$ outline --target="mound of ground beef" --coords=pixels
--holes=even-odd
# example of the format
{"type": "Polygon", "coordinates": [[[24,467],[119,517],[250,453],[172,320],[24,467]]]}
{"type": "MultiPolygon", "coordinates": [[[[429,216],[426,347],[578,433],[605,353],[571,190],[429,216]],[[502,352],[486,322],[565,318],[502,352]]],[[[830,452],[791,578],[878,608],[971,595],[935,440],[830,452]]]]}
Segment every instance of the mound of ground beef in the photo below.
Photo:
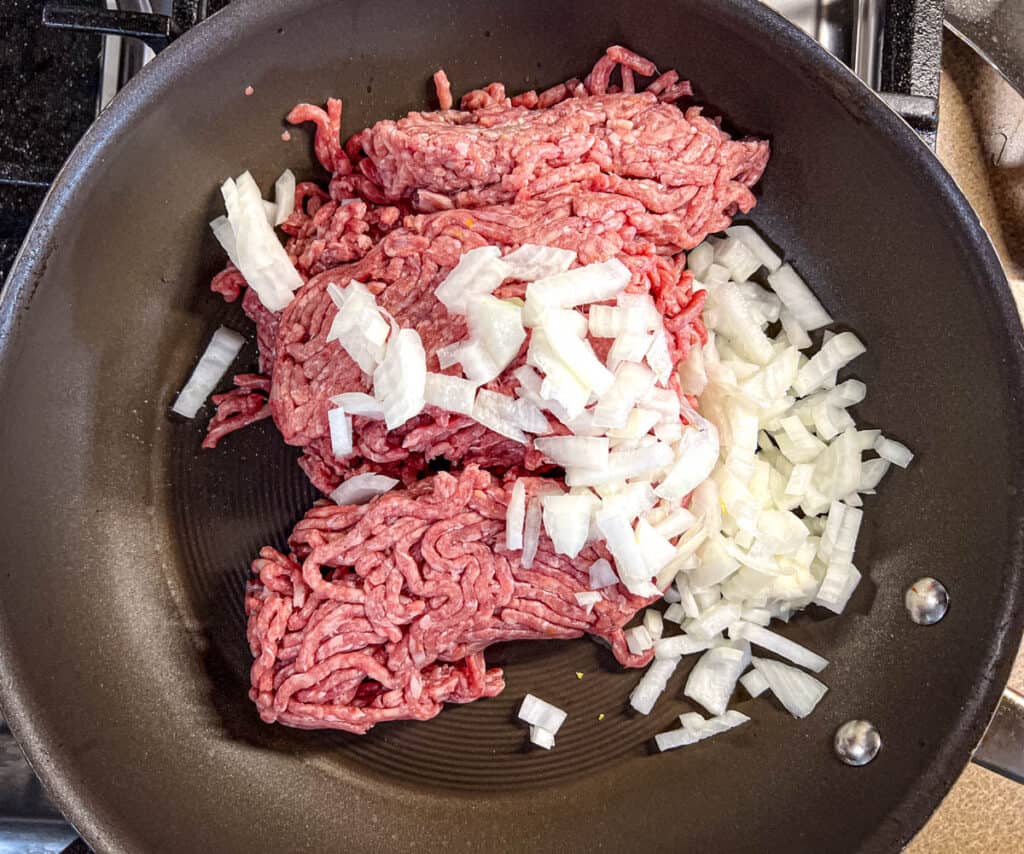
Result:
{"type": "MultiPolygon", "coordinates": [[[[752,188],[766,167],[770,147],[764,140],[734,140],[696,106],[676,106],[692,89],[672,70],[659,75],[652,62],[613,45],[587,78],[508,98],[501,83],[467,93],[456,111],[444,72],[434,75],[442,109],[379,122],[341,142],[342,102],[296,106],[288,119],[316,124],[315,153],[332,176],[326,191],[312,182],[298,185],[294,212],[283,225],[287,252],[305,283],[282,313],[269,312],[230,264],[211,285],[229,301],[243,295],[243,308],[256,325],[261,373],[236,376],[236,389],[219,396],[204,447],[252,422],[271,416],[286,442],[303,448],[300,466],[325,494],[353,474],[371,471],[400,478],[405,487],[357,507],[320,503],[297,525],[287,555],[267,546],[255,562],[245,601],[253,656],[252,695],[264,719],[301,727],[333,727],[361,733],[381,720],[433,717],[445,702],[465,702],[501,691],[501,673],[487,670],[482,651],[491,643],[519,638],[601,636],[627,666],[646,662],[625,652],[621,628],[645,602],[617,587],[588,615],[571,594],[587,589],[586,567],[605,552],[600,544],[588,546],[575,561],[554,553],[546,536],[531,570],[503,549],[505,509],[512,483],[552,469],[540,452],[491,431],[469,417],[431,407],[392,432],[380,420],[353,418],[353,454],[341,460],[332,455],[327,413],[331,396],[373,388],[370,379],[328,334],[336,310],[326,286],[361,281],[400,325],[418,331],[430,371],[441,372],[436,352],[468,334],[463,317],[450,315],[433,293],[467,250],[492,244],[507,252],[527,242],[574,250],[581,265],[618,257],[632,272],[629,292],[650,294],[661,312],[675,364],[707,336],[701,318],[705,292],[693,292],[684,252],[755,205],[752,188]],[[443,458],[453,473],[429,474],[430,462],[443,458]],[[655,78],[638,92],[637,76],[655,78]]],[[[525,358],[528,339],[517,359],[486,388],[512,395],[518,384],[511,374],[525,358]]],[[[524,284],[511,281],[497,291],[499,297],[523,296],[524,284]]],[[[610,342],[590,339],[602,359],[610,342]]],[[[549,415],[550,434],[568,430],[549,415]]]]}

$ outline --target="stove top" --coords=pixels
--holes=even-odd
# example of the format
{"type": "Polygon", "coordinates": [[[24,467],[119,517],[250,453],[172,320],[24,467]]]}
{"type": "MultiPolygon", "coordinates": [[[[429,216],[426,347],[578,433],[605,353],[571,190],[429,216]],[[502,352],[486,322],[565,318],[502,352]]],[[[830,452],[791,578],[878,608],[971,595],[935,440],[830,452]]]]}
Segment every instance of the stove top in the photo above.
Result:
{"type": "MultiPolygon", "coordinates": [[[[47,187],[84,131],[121,85],[174,36],[223,7],[228,0],[63,0],[59,4],[33,0],[3,0],[0,14],[0,278],[3,282],[47,187]],[[146,35],[146,43],[125,34],[146,35]]],[[[943,0],[768,0],[768,4],[809,33],[877,90],[909,121],[927,143],[934,146],[937,123],[943,0]]],[[[87,851],[47,798],[0,719],[0,854],[87,851]]]]}

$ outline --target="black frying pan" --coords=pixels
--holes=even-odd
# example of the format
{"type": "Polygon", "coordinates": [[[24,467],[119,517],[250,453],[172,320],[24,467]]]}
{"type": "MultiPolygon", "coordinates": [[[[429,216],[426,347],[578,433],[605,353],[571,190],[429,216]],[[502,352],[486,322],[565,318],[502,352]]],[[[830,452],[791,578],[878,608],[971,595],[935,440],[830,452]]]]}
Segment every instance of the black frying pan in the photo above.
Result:
{"type": "Polygon", "coordinates": [[[237,2],[172,46],[122,92],[81,143],[50,193],[10,278],[0,308],[0,519],[0,681],[5,715],[62,809],[97,849],[116,851],[803,851],[890,850],[906,842],[926,819],[971,756],[1004,685],[1022,628],[1021,328],[996,257],[973,212],[938,163],[902,122],[815,44],[755,2],[704,0],[585,4],[306,0],[237,2]],[[281,118],[295,101],[346,98],[345,132],[425,104],[430,73],[443,65],[459,90],[501,79],[514,88],[542,87],[583,71],[613,42],[626,44],[694,79],[700,97],[741,130],[771,137],[774,151],[753,219],[786,250],[832,311],[869,343],[856,371],[870,386],[859,416],[913,445],[919,460],[869,501],[857,562],[867,577],[844,617],[803,616],[785,631],[829,657],[829,693],[811,718],[796,722],[770,700],[739,702],[757,721],[723,738],[664,755],[649,755],[650,736],[674,723],[683,671],[650,718],[629,717],[622,706],[639,674],[610,667],[603,651],[587,641],[506,645],[488,657],[508,670],[502,697],[447,710],[434,721],[381,726],[365,737],[293,731],[260,723],[248,699],[241,589],[249,561],[262,543],[278,543],[314,497],[294,458],[267,422],[200,452],[203,419],[183,424],[168,415],[170,403],[216,324],[247,328],[240,313],[207,292],[207,281],[224,261],[205,224],[219,209],[216,186],[247,167],[264,183],[296,163],[313,173],[308,135],[283,144],[281,118]],[[526,752],[512,710],[527,689],[569,709],[569,718],[552,753],[526,752]],[[852,716],[873,720],[886,744],[876,762],[857,770],[838,763],[830,748],[835,727],[852,716]],[[946,620],[924,629],[906,618],[903,591],[925,573],[942,579],[954,601],[946,620]]]}

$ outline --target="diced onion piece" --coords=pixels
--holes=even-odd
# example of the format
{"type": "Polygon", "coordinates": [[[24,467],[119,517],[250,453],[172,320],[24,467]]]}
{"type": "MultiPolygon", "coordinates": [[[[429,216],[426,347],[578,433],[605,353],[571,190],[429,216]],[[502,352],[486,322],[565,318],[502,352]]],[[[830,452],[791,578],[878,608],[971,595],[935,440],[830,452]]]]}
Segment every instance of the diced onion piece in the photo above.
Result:
{"type": "Polygon", "coordinates": [[[589,615],[597,603],[601,601],[602,597],[600,591],[592,590],[573,593],[578,605],[585,608],[587,614],[589,615]]]}
{"type": "Polygon", "coordinates": [[[517,479],[514,483],[506,513],[506,547],[510,550],[518,550],[523,548],[523,531],[526,512],[526,501],[525,484],[521,479],[517,479]]]}
{"type": "Polygon", "coordinates": [[[696,734],[683,728],[655,734],[655,742],[660,752],[663,752],[697,743],[700,739],[696,734]]]}
{"type": "Polygon", "coordinates": [[[329,410],[328,418],[332,451],[335,458],[342,459],[350,455],[353,449],[352,438],[352,424],[351,417],[343,409],[337,408],[329,410]]]}
{"type": "Polygon", "coordinates": [[[653,640],[644,625],[639,625],[625,630],[624,634],[629,651],[635,655],[640,655],[653,647],[653,640]]]}
{"type": "Polygon", "coordinates": [[[656,531],[645,519],[641,518],[638,522],[636,528],[636,536],[647,567],[647,575],[656,576],[675,557],[676,551],[674,546],[664,537],[656,531]]]}
{"type": "Polygon", "coordinates": [[[656,658],[670,658],[689,655],[709,649],[713,641],[700,639],[686,634],[682,634],[667,638],[663,637],[655,641],[654,646],[656,658]]]}
{"type": "Polygon", "coordinates": [[[709,309],[717,319],[717,329],[727,338],[737,354],[744,359],[757,365],[764,365],[769,363],[775,355],[771,341],[764,333],[760,322],[747,299],[736,285],[730,282],[723,282],[710,292],[709,309]]]}
{"type": "Polygon", "coordinates": [[[609,454],[609,439],[604,437],[558,436],[538,438],[534,440],[534,447],[556,465],[564,467],[582,467],[595,470],[607,470],[609,454]]]}
{"type": "Polygon", "coordinates": [[[610,369],[614,370],[623,362],[627,361],[638,362],[642,361],[654,342],[654,336],[649,333],[624,332],[616,337],[608,353],[607,364],[610,369]]]}
{"type": "Polygon", "coordinates": [[[811,346],[812,340],[806,330],[799,324],[794,316],[787,308],[783,308],[780,312],[780,322],[789,344],[802,350],[811,346]]]}
{"type": "Polygon", "coordinates": [[[615,381],[615,377],[597,357],[588,341],[573,334],[568,334],[554,323],[550,323],[546,317],[543,327],[549,347],[556,358],[589,390],[601,395],[608,391],[615,381]]]}
{"type": "MultiPolygon", "coordinates": [[[[266,308],[273,312],[281,311],[293,298],[293,291],[302,286],[303,280],[289,258],[268,220],[260,191],[250,173],[246,172],[234,180],[228,179],[221,188],[227,212],[227,220],[232,232],[235,265],[266,308]]],[[[217,227],[223,236],[223,225],[217,227]]],[[[220,235],[222,245],[226,239],[220,235]]]]}
{"type": "Polygon", "coordinates": [[[800,666],[815,672],[821,672],[828,664],[827,660],[799,644],[769,630],[750,623],[741,622],[730,627],[729,634],[731,639],[747,640],[752,644],[774,653],[800,666]]]}
{"type": "Polygon", "coordinates": [[[662,613],[652,608],[644,610],[643,625],[653,642],[657,642],[662,636],[664,628],[662,613]]]}
{"type": "Polygon", "coordinates": [[[744,242],[734,237],[728,237],[720,242],[715,249],[715,262],[726,267],[729,271],[733,280],[737,282],[742,282],[746,280],[761,267],[761,262],[744,242]]]}
{"type": "Polygon", "coordinates": [[[550,432],[551,425],[539,406],[529,400],[521,398],[515,401],[516,422],[519,427],[527,432],[537,434],[550,432]]]}
{"type": "Polygon", "coordinates": [[[634,407],[629,413],[623,426],[615,428],[609,428],[607,432],[610,439],[637,439],[647,435],[660,421],[662,416],[658,412],[640,407],[634,407]]]}
{"type": "Polygon", "coordinates": [[[526,300],[545,307],[568,308],[594,302],[600,302],[613,298],[629,284],[631,277],[629,269],[618,259],[614,258],[607,261],[591,264],[537,280],[527,285],[526,300]]]}
{"type": "Polygon", "coordinates": [[[740,650],[727,646],[710,648],[703,654],[689,674],[683,694],[698,703],[714,716],[724,714],[744,666],[744,653],[740,650]]]}
{"type": "Polygon", "coordinates": [[[511,273],[510,265],[500,258],[500,249],[496,246],[483,246],[470,250],[462,255],[457,264],[437,287],[434,293],[437,299],[453,314],[466,314],[469,298],[474,295],[492,293],[511,273]]]}
{"type": "Polygon", "coordinates": [[[752,669],[740,678],[740,683],[752,698],[756,698],[769,689],[768,681],[763,674],[755,669],[752,669]]]}
{"type": "Polygon", "coordinates": [[[697,523],[697,519],[691,511],[685,508],[678,508],[653,526],[655,530],[664,537],[671,539],[687,531],[697,523]]]}
{"type": "Polygon", "coordinates": [[[508,277],[528,282],[552,276],[567,271],[576,260],[576,251],[535,244],[525,243],[500,259],[509,267],[508,277]]]}
{"type": "Polygon", "coordinates": [[[549,732],[552,736],[556,734],[566,719],[568,714],[563,710],[531,694],[527,694],[522,701],[518,714],[520,720],[549,732]]]}
{"type": "Polygon", "coordinates": [[[707,242],[703,242],[688,252],[686,257],[687,269],[693,272],[694,277],[699,280],[703,280],[707,272],[714,262],[714,246],[707,242]]]}
{"type": "Polygon", "coordinates": [[[389,333],[389,326],[377,307],[376,300],[363,283],[351,280],[346,288],[342,289],[332,282],[327,285],[328,293],[338,309],[327,336],[327,342],[336,340],[365,373],[372,374],[380,362],[385,358],[386,350],[385,343],[389,333]]]}
{"type": "Polygon", "coordinates": [[[531,334],[527,357],[528,365],[538,368],[545,373],[539,393],[541,397],[555,402],[561,407],[569,419],[579,416],[586,406],[591,391],[568,366],[563,363],[552,347],[543,328],[536,328],[531,334]]]}
{"type": "Polygon", "coordinates": [[[541,525],[542,505],[538,496],[528,499],[525,517],[522,552],[520,561],[522,568],[531,568],[538,549],[541,525]]]}
{"type": "Polygon", "coordinates": [[[603,393],[594,409],[594,425],[611,428],[624,428],[631,412],[639,401],[647,397],[656,382],[655,374],[644,365],[632,362],[623,362],[616,368],[613,384],[603,393]]]}
{"type": "Polygon", "coordinates": [[[857,492],[865,492],[876,488],[891,466],[888,460],[880,459],[872,459],[862,463],[861,472],[861,479],[857,488],[857,492]]]}
{"type": "Polygon", "coordinates": [[[717,429],[709,422],[703,419],[697,419],[695,424],[684,432],[675,449],[675,460],[665,479],[656,487],[655,492],[659,497],[671,500],[681,499],[709,477],[719,459],[719,439],[717,429]]]}
{"type": "Polygon", "coordinates": [[[798,395],[805,395],[825,385],[830,375],[844,367],[864,352],[866,348],[852,332],[842,332],[825,341],[819,351],[799,371],[793,387],[798,395]]]}
{"type": "Polygon", "coordinates": [[[782,263],[781,259],[764,240],[752,227],[744,225],[735,225],[726,229],[726,234],[739,240],[752,252],[759,262],[763,266],[771,273],[779,269],[782,263]]]}
{"type": "Polygon", "coordinates": [[[331,498],[337,505],[357,505],[366,503],[372,499],[389,491],[400,482],[396,479],[373,473],[364,473],[348,478],[329,494],[331,498]]]}
{"type": "Polygon", "coordinates": [[[859,583],[862,575],[851,563],[830,563],[813,602],[838,614],[843,612],[848,602],[859,583]]]}
{"type": "Polygon", "coordinates": [[[425,376],[424,391],[424,398],[425,404],[432,405],[445,410],[468,415],[472,415],[478,386],[472,381],[459,377],[429,372],[425,376]]]}
{"type": "Polygon", "coordinates": [[[238,333],[221,325],[214,333],[187,382],[178,395],[172,408],[174,412],[187,418],[193,418],[228,370],[244,344],[245,339],[238,333]]]}
{"type": "Polygon", "coordinates": [[[518,415],[515,398],[485,389],[481,389],[477,394],[472,413],[474,420],[497,433],[525,445],[529,443],[528,436],[518,427],[518,415]]]}
{"type": "Polygon", "coordinates": [[[425,405],[426,356],[419,334],[415,329],[401,328],[394,324],[383,360],[374,371],[374,396],[382,403],[387,429],[392,431],[420,413],[425,405]]]}
{"type": "Polygon", "coordinates": [[[802,423],[798,416],[792,415],[781,419],[779,423],[783,431],[775,434],[775,438],[784,456],[791,462],[795,464],[812,462],[825,449],[825,445],[816,437],[812,435],[802,423]]]}
{"type": "Polygon", "coordinates": [[[619,577],[630,590],[641,582],[650,580],[651,575],[647,571],[647,565],[632,527],[626,518],[618,515],[604,516],[598,515],[596,522],[598,528],[604,536],[608,548],[614,557],[619,577]]]}
{"type": "Polygon", "coordinates": [[[667,337],[663,328],[656,331],[651,345],[646,354],[646,361],[656,375],[658,382],[663,384],[669,382],[674,365],[668,347],[667,337]]]}
{"type": "Polygon", "coordinates": [[[530,741],[535,745],[544,749],[550,750],[554,747],[555,741],[554,734],[543,728],[531,724],[529,729],[530,735],[530,741]]]}
{"type": "Polygon", "coordinates": [[[590,521],[594,500],[592,496],[582,495],[561,494],[544,496],[542,500],[543,512],[543,525],[552,542],[555,552],[575,559],[586,542],[590,527],[590,521]]]}
{"type": "Polygon", "coordinates": [[[639,713],[646,715],[650,713],[659,696],[665,691],[669,679],[674,672],[679,662],[679,656],[670,658],[655,658],[647,669],[630,695],[630,706],[639,713]]]}
{"type": "Polygon", "coordinates": [[[902,468],[906,468],[913,459],[913,453],[904,445],[896,441],[880,435],[874,444],[874,449],[882,459],[887,461],[902,468]]]}
{"type": "Polygon", "coordinates": [[[588,571],[589,575],[589,585],[591,589],[597,590],[616,585],[618,583],[618,579],[609,561],[604,558],[600,558],[591,564],[588,571]]]}
{"type": "Polygon", "coordinates": [[[378,400],[369,394],[358,392],[348,392],[331,397],[330,401],[350,415],[357,415],[374,419],[384,419],[384,414],[383,408],[378,400]]]}
{"type": "Polygon", "coordinates": [[[808,286],[788,263],[768,275],[768,283],[782,301],[786,308],[804,330],[811,331],[830,324],[832,319],[808,286]]]}
{"type": "Polygon", "coordinates": [[[802,718],[810,714],[828,690],[826,686],[816,679],[803,671],[777,661],[754,657],[752,661],[755,669],[765,677],[771,691],[784,707],[796,718],[802,718]]]}
{"type": "Polygon", "coordinates": [[[286,169],[279,177],[275,183],[275,208],[276,206],[274,225],[279,226],[289,218],[294,210],[294,206],[296,186],[296,179],[294,174],[290,169],[286,169]]]}
{"type": "Polygon", "coordinates": [[[718,635],[738,620],[740,616],[740,606],[736,603],[723,600],[702,611],[701,615],[687,626],[687,633],[703,639],[709,639],[718,635]]]}
{"type": "Polygon", "coordinates": [[[472,338],[480,341],[492,360],[491,376],[471,376],[477,382],[487,382],[497,377],[517,356],[526,335],[523,325],[521,307],[507,300],[500,300],[488,294],[472,296],[467,299],[467,322],[472,338]]]}

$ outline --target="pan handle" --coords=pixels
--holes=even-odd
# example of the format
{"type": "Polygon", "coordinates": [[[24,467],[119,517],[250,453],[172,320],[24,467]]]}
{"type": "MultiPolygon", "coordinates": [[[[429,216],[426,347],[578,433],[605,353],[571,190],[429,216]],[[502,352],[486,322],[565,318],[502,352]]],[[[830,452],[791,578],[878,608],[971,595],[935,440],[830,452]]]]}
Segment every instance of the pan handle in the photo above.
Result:
{"type": "Polygon", "coordinates": [[[1019,783],[1024,783],[1024,695],[1010,688],[1006,688],[987,730],[973,756],[973,762],[1019,783]]]}
{"type": "Polygon", "coordinates": [[[43,8],[42,21],[45,26],[82,32],[88,32],[137,38],[158,52],[183,33],[225,4],[216,0],[174,0],[170,15],[119,9],[101,9],[57,3],[47,3],[43,8]]]}

